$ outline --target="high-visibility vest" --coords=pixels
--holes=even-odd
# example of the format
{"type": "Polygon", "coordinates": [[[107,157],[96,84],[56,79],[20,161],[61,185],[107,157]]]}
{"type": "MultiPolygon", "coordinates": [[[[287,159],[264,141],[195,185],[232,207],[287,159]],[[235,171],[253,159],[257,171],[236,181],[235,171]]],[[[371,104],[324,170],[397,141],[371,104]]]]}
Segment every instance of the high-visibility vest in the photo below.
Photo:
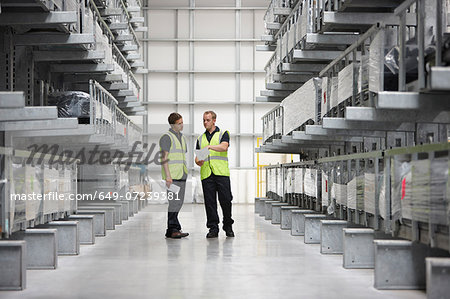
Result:
{"type": "MultiPolygon", "coordinates": [[[[230,176],[230,173],[228,163],[227,151],[223,152],[219,152],[210,150],[210,154],[201,167],[200,171],[201,177],[201,181],[207,178],[213,173],[219,176],[230,176]]],[[[229,131],[224,132],[220,130],[217,134],[217,131],[212,137],[209,143],[205,133],[198,138],[199,143],[201,149],[209,145],[219,145],[222,137],[224,133],[229,131]]]]}
{"type": "MultiPolygon", "coordinates": [[[[170,137],[171,141],[171,146],[167,157],[168,161],[168,166],[171,178],[177,180],[182,179],[183,175],[188,173],[186,159],[185,155],[187,147],[186,141],[183,135],[181,139],[182,141],[181,143],[175,134],[169,131],[165,134],[170,137]]],[[[165,180],[166,178],[166,174],[163,165],[161,166],[162,179],[165,180]]]]}

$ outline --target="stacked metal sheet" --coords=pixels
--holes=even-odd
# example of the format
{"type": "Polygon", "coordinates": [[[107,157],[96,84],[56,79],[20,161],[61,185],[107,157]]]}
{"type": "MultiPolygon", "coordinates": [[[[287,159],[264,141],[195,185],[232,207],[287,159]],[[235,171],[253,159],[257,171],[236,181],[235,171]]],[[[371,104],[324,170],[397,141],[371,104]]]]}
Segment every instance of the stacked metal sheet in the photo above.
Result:
{"type": "Polygon", "coordinates": [[[284,119],[283,122],[283,134],[286,135],[297,129],[308,121],[314,122],[318,113],[318,105],[320,104],[321,92],[321,79],[314,78],[311,79],[284,100],[282,103],[284,113],[283,114],[284,119]]]}

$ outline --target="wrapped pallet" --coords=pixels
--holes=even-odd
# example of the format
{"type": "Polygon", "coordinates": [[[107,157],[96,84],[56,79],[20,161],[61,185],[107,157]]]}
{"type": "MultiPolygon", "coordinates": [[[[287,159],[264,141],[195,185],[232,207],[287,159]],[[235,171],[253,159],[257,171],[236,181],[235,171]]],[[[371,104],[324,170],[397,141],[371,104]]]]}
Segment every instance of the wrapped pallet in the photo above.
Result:
{"type": "Polygon", "coordinates": [[[271,123],[268,118],[269,117],[265,117],[263,120],[263,142],[264,142],[268,141],[272,134],[271,133],[271,123]]]}
{"type": "Polygon", "coordinates": [[[43,173],[44,183],[44,187],[43,194],[44,198],[43,203],[43,214],[46,215],[58,212],[58,201],[54,199],[58,190],[59,178],[59,172],[56,168],[51,168],[45,164],[43,173]]]}
{"type": "Polygon", "coordinates": [[[344,184],[333,183],[331,190],[331,196],[336,202],[336,204],[346,206],[347,204],[347,186],[348,185],[344,184]]]}
{"type": "Polygon", "coordinates": [[[369,91],[377,93],[384,90],[383,83],[383,79],[384,65],[383,61],[384,57],[384,33],[382,30],[376,34],[371,43],[369,49],[369,91]]]}
{"type": "Polygon", "coordinates": [[[328,88],[328,77],[323,77],[322,79],[321,98],[321,117],[325,117],[328,112],[329,112],[330,108],[329,89],[330,91],[332,90],[328,88]]]}
{"type": "Polygon", "coordinates": [[[359,64],[358,79],[358,93],[361,93],[362,91],[366,91],[368,90],[369,80],[369,55],[363,55],[361,58],[361,63],[359,64]]]}
{"type": "Polygon", "coordinates": [[[291,188],[290,190],[293,195],[295,192],[295,182],[296,184],[295,175],[295,168],[291,168],[290,171],[291,169],[291,188]]]}
{"type": "MultiPolygon", "coordinates": [[[[29,194],[42,195],[42,183],[41,178],[42,180],[41,167],[37,166],[26,165],[26,193],[29,194]]],[[[40,208],[42,200],[37,200],[29,198],[26,203],[26,220],[33,220],[39,216],[40,208]]]]}
{"type": "Polygon", "coordinates": [[[296,181],[295,174],[296,176],[295,169],[296,168],[290,168],[291,172],[291,190],[290,188],[291,194],[294,194],[295,192],[295,187],[296,181]]]}
{"type": "Polygon", "coordinates": [[[285,168],[287,169],[284,169],[285,174],[283,180],[283,185],[284,183],[283,190],[283,194],[287,194],[289,193],[290,183],[289,181],[290,177],[289,168],[285,168]]]}
{"type": "Polygon", "coordinates": [[[304,1],[303,4],[300,16],[299,15],[300,21],[297,23],[299,23],[299,27],[297,28],[297,32],[298,36],[297,40],[301,40],[305,37],[307,33],[311,33],[312,31],[312,15],[311,17],[312,12],[309,3],[309,1],[304,1]]]}
{"type": "Polygon", "coordinates": [[[348,208],[352,209],[356,209],[357,190],[356,177],[352,178],[347,185],[347,204],[348,208]]]}
{"type": "Polygon", "coordinates": [[[129,184],[129,179],[128,172],[122,169],[120,169],[119,176],[119,189],[128,188],[129,184]]]}
{"type": "Polygon", "coordinates": [[[304,191],[305,195],[312,197],[317,197],[317,170],[315,169],[306,168],[305,170],[304,179],[304,191]]]}
{"type": "Polygon", "coordinates": [[[447,225],[450,218],[450,212],[447,216],[447,209],[450,209],[449,200],[450,202],[450,192],[446,191],[446,187],[450,187],[450,182],[448,182],[449,174],[449,161],[448,157],[443,157],[441,158],[436,158],[431,161],[430,195],[430,222],[434,224],[447,225]]]}
{"type": "Polygon", "coordinates": [[[267,170],[267,179],[266,177],[267,183],[267,193],[270,194],[274,191],[273,180],[272,169],[270,168],[268,169],[267,170]]]}
{"type": "Polygon", "coordinates": [[[338,106],[339,100],[338,95],[339,81],[338,77],[332,77],[328,79],[328,80],[332,81],[328,83],[330,86],[330,91],[329,100],[330,110],[333,108],[338,106]]]}
{"type": "Polygon", "coordinates": [[[360,175],[356,177],[356,201],[356,209],[360,211],[363,211],[364,209],[364,191],[365,187],[364,176],[362,175],[360,175]]]}
{"type": "Polygon", "coordinates": [[[123,120],[121,119],[116,121],[116,127],[115,131],[116,135],[119,135],[123,137],[126,135],[126,122],[123,120]]]}
{"type": "Polygon", "coordinates": [[[23,200],[26,195],[26,167],[21,163],[12,163],[12,177],[11,192],[16,196],[10,200],[9,220],[11,227],[16,223],[20,223],[26,221],[26,205],[27,201],[23,200]]]}
{"type": "Polygon", "coordinates": [[[347,204],[349,208],[357,210],[363,210],[364,204],[363,206],[364,200],[363,202],[364,192],[364,177],[362,176],[356,176],[352,179],[351,179],[347,185],[347,204]]]}
{"type": "Polygon", "coordinates": [[[411,211],[412,220],[424,222],[428,222],[430,218],[430,199],[431,189],[430,191],[431,184],[430,180],[431,176],[431,162],[428,158],[424,160],[419,160],[411,161],[412,184],[411,211]]]}
{"type": "MultiPolygon", "coordinates": [[[[398,69],[398,62],[392,60],[385,56],[390,49],[396,50],[395,46],[397,45],[397,28],[384,28],[378,32],[372,40],[369,49],[369,90],[376,93],[387,90],[394,90],[397,86],[395,80],[389,80],[385,75],[392,75],[392,70],[398,69]],[[387,68],[385,68],[386,58],[388,58],[388,64],[391,70],[387,72],[387,68]]],[[[413,57],[406,61],[406,67],[409,68],[408,65],[413,65],[417,66],[417,57],[413,57]]]]}
{"type": "Polygon", "coordinates": [[[376,178],[375,173],[366,172],[364,175],[364,205],[366,213],[375,214],[375,190],[376,192],[375,184],[375,180],[376,178]]]}
{"type": "MultiPolygon", "coordinates": [[[[338,74],[338,104],[339,104],[352,97],[353,93],[354,85],[359,83],[354,79],[359,77],[359,63],[351,63],[341,70],[338,74]]],[[[357,85],[356,87],[357,91],[358,89],[357,85]]]]}
{"type": "Polygon", "coordinates": [[[295,48],[296,44],[295,29],[294,25],[292,25],[289,30],[287,34],[288,36],[288,53],[292,51],[295,48]]]}
{"type": "Polygon", "coordinates": [[[63,92],[55,92],[48,95],[48,104],[51,106],[57,106],[58,112],[58,117],[63,118],[71,118],[75,117],[81,119],[86,119],[90,117],[90,101],[91,99],[89,94],[84,92],[78,91],[65,91],[63,92]]]}
{"type": "Polygon", "coordinates": [[[288,168],[286,169],[285,186],[285,193],[290,194],[294,193],[293,192],[293,168],[288,168]]]}
{"type": "Polygon", "coordinates": [[[294,193],[299,194],[303,194],[304,192],[303,184],[304,176],[304,169],[302,168],[295,168],[294,171],[294,182],[295,180],[294,189],[294,193]]]}
{"type": "Polygon", "coordinates": [[[276,171],[276,193],[279,197],[283,197],[283,175],[281,169],[282,168],[277,168],[276,171]]]}
{"type": "Polygon", "coordinates": [[[278,73],[279,58],[278,54],[278,50],[277,50],[270,59],[268,65],[266,65],[266,83],[273,82],[273,75],[278,73]]]}
{"type": "Polygon", "coordinates": [[[412,217],[412,177],[411,166],[410,162],[406,161],[400,161],[395,159],[393,165],[393,181],[391,193],[392,195],[391,202],[392,220],[401,220],[402,218],[411,219],[412,217]]]}
{"type": "Polygon", "coordinates": [[[321,78],[312,78],[282,101],[281,105],[283,109],[284,118],[283,123],[283,135],[286,135],[297,129],[308,121],[315,121],[317,117],[321,91],[321,78]]]}
{"type": "Polygon", "coordinates": [[[386,207],[387,207],[386,188],[386,183],[385,178],[386,177],[382,176],[381,181],[380,191],[379,200],[379,205],[380,217],[383,219],[387,219],[386,207]]]}
{"type": "Polygon", "coordinates": [[[276,113],[275,120],[275,129],[274,136],[281,136],[283,133],[283,119],[282,110],[278,113],[276,113]]]}
{"type": "Polygon", "coordinates": [[[291,24],[287,33],[288,35],[288,51],[290,52],[296,47],[299,42],[299,40],[297,37],[297,24],[291,24]]]}
{"type": "Polygon", "coordinates": [[[70,199],[70,194],[76,194],[76,190],[73,190],[72,180],[76,180],[76,178],[73,178],[71,169],[67,166],[64,170],[64,190],[65,198],[64,207],[64,211],[69,211],[73,208],[72,207],[73,200],[70,199]]]}
{"type": "Polygon", "coordinates": [[[322,206],[328,206],[329,204],[329,187],[328,176],[325,171],[322,171],[322,206]]]}
{"type": "Polygon", "coordinates": [[[282,48],[282,38],[280,37],[278,37],[277,42],[277,46],[275,52],[278,59],[282,59],[283,55],[282,48]]]}
{"type": "Polygon", "coordinates": [[[57,205],[58,205],[58,212],[64,212],[65,204],[65,197],[63,197],[62,196],[65,196],[65,182],[64,169],[61,168],[56,171],[58,171],[57,186],[58,197],[61,196],[62,198],[58,198],[57,205]]]}
{"type": "Polygon", "coordinates": [[[283,60],[287,57],[287,53],[289,52],[289,32],[286,32],[281,38],[281,54],[280,59],[283,60]]]}
{"type": "Polygon", "coordinates": [[[270,189],[271,195],[275,195],[277,190],[276,189],[276,176],[275,169],[271,168],[273,169],[269,169],[269,174],[270,178],[269,181],[270,185],[270,189]]]}

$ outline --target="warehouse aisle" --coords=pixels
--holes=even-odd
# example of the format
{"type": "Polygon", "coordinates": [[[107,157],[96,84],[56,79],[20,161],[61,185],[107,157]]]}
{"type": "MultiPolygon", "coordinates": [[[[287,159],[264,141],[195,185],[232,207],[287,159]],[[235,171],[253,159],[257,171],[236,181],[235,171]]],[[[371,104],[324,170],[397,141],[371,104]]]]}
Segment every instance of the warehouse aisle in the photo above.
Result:
{"type": "Polygon", "coordinates": [[[182,240],[164,239],[166,215],[162,212],[152,212],[155,206],[149,206],[114,231],[109,231],[107,238],[97,238],[94,246],[82,246],[80,256],[60,257],[58,270],[27,270],[27,290],[20,292],[0,292],[0,298],[142,298],[334,298],[338,296],[344,298],[425,298],[425,291],[378,291],[373,288],[373,270],[343,270],[341,256],[321,256],[318,245],[305,245],[301,237],[295,237],[255,215],[253,205],[234,205],[234,213],[236,238],[227,239],[222,231],[218,239],[206,239],[204,207],[200,205],[186,205],[180,218],[185,230],[192,235],[182,240]]]}

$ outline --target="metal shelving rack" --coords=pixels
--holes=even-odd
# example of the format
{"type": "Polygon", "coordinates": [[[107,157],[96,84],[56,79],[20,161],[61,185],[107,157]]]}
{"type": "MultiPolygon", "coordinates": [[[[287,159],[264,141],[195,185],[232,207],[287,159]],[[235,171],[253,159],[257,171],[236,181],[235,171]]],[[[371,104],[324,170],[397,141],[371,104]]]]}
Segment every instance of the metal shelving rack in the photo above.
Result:
{"type": "Polygon", "coordinates": [[[345,220],[354,225],[372,228],[378,232],[449,251],[448,167],[450,115],[449,80],[450,68],[448,40],[448,2],[416,0],[375,2],[369,1],[299,1],[284,22],[268,36],[264,36],[266,49],[275,51],[266,68],[266,87],[279,87],[274,94],[265,93],[266,98],[258,100],[282,102],[262,118],[264,134],[263,143],[255,152],[299,154],[301,162],[266,167],[267,182],[273,169],[278,169],[283,179],[279,180],[283,185],[289,177],[295,185],[301,178],[294,177],[287,169],[316,167],[319,171],[316,189],[318,195],[306,200],[304,192],[296,194],[267,194],[268,197],[326,214],[331,218],[345,220]],[[297,32],[303,30],[301,19],[303,8],[307,8],[307,33],[297,38],[297,32]],[[303,92],[309,79],[316,81],[315,89],[308,93],[303,92]],[[328,42],[319,46],[307,40],[313,36],[318,39],[324,38],[328,42]],[[349,41],[336,43],[334,39],[341,35],[349,41]],[[306,122],[292,120],[296,112],[300,120],[307,118],[306,122]],[[324,57],[319,64],[318,56],[324,57]]]}
{"type": "MultiPolygon", "coordinates": [[[[266,46],[257,49],[263,51],[274,51],[273,55],[266,65],[266,91],[262,91],[258,100],[279,102],[309,79],[316,76],[327,64],[338,56],[342,50],[356,41],[359,33],[365,32],[374,22],[384,22],[389,25],[399,24],[399,20],[392,14],[393,9],[402,1],[397,1],[378,3],[360,3],[349,1],[290,1],[289,15],[274,15],[273,10],[269,9],[266,14],[265,20],[266,26],[273,29],[267,29],[267,35],[262,36],[266,46]],[[275,23],[270,21],[276,17],[280,18],[275,23]]],[[[271,7],[280,5],[281,1],[272,1],[271,7]]],[[[412,17],[409,13],[407,17],[409,25],[412,17]]]]}
{"type": "MultiPolygon", "coordinates": [[[[138,32],[145,32],[146,28],[141,26],[142,20],[139,15],[142,6],[138,0],[112,0],[108,1],[94,0],[79,1],[73,0],[54,1],[50,0],[42,1],[27,0],[18,2],[6,0],[1,2],[0,25],[0,39],[3,46],[0,55],[2,59],[0,81],[0,145],[3,150],[0,158],[1,170],[0,195],[2,216],[2,237],[7,237],[17,229],[22,229],[63,217],[72,210],[42,218],[30,219],[16,227],[6,222],[9,218],[4,215],[7,211],[11,179],[9,171],[15,158],[22,158],[27,154],[26,150],[31,144],[42,145],[59,145],[57,152],[49,151],[57,154],[95,149],[112,152],[123,151],[127,157],[131,150],[142,151],[142,145],[133,149],[133,143],[142,141],[142,129],[129,118],[133,115],[143,115],[145,108],[141,105],[140,88],[136,75],[147,72],[140,65],[138,32]],[[89,116],[86,120],[58,117],[58,107],[48,106],[47,96],[50,92],[68,90],[84,91],[89,94],[89,116]],[[127,22],[114,22],[114,18],[121,18],[127,22]]],[[[134,161],[132,155],[128,161],[134,161]]]]}
{"type": "MultiPolygon", "coordinates": [[[[97,1],[76,1],[68,0],[55,2],[51,1],[41,2],[42,6],[36,6],[34,1],[29,0],[19,4],[14,1],[6,1],[2,2],[3,13],[0,19],[4,43],[10,46],[4,53],[9,72],[4,72],[7,76],[1,79],[2,90],[25,90],[27,99],[27,105],[45,105],[46,93],[53,89],[60,90],[70,89],[72,84],[84,83],[86,92],[89,79],[95,79],[111,91],[120,91],[129,97],[123,99],[121,94],[116,95],[119,101],[133,102],[138,103],[140,87],[134,74],[146,72],[140,67],[142,63],[138,54],[140,44],[135,30],[143,27],[136,23],[132,22],[132,15],[139,12],[134,5],[134,12],[129,12],[123,0],[97,1]],[[114,28],[114,18],[120,18],[125,19],[124,28],[114,28]],[[17,11],[17,4],[21,7],[29,6],[30,13],[24,14],[17,11]],[[18,66],[12,67],[14,60],[25,61],[18,66]],[[29,33],[30,28],[37,32],[29,33]],[[15,34],[14,30],[22,34],[15,34]],[[119,77],[120,72],[125,75],[119,77]]],[[[143,108],[138,105],[121,107],[130,115],[138,115],[143,113],[143,108]]]]}
{"type": "MultiPolygon", "coordinates": [[[[58,190],[66,196],[70,193],[77,194],[77,188],[77,159],[66,160],[67,157],[50,155],[51,154],[32,156],[31,152],[2,147],[0,147],[0,166],[2,167],[0,188],[2,197],[6,196],[9,199],[11,194],[16,194],[20,195],[33,192],[41,195],[44,190],[52,192],[57,190],[59,185],[64,184],[64,190],[58,190]],[[46,176],[46,172],[57,172],[50,178],[46,176]],[[56,161],[66,161],[63,163],[53,163],[56,161]],[[33,190],[28,193],[28,189],[33,190]]],[[[66,197],[64,201],[57,201],[42,197],[39,201],[36,196],[34,200],[3,200],[0,201],[1,215],[0,214],[1,238],[7,238],[17,231],[32,227],[65,217],[76,212],[76,201],[70,200],[66,197]]]]}

